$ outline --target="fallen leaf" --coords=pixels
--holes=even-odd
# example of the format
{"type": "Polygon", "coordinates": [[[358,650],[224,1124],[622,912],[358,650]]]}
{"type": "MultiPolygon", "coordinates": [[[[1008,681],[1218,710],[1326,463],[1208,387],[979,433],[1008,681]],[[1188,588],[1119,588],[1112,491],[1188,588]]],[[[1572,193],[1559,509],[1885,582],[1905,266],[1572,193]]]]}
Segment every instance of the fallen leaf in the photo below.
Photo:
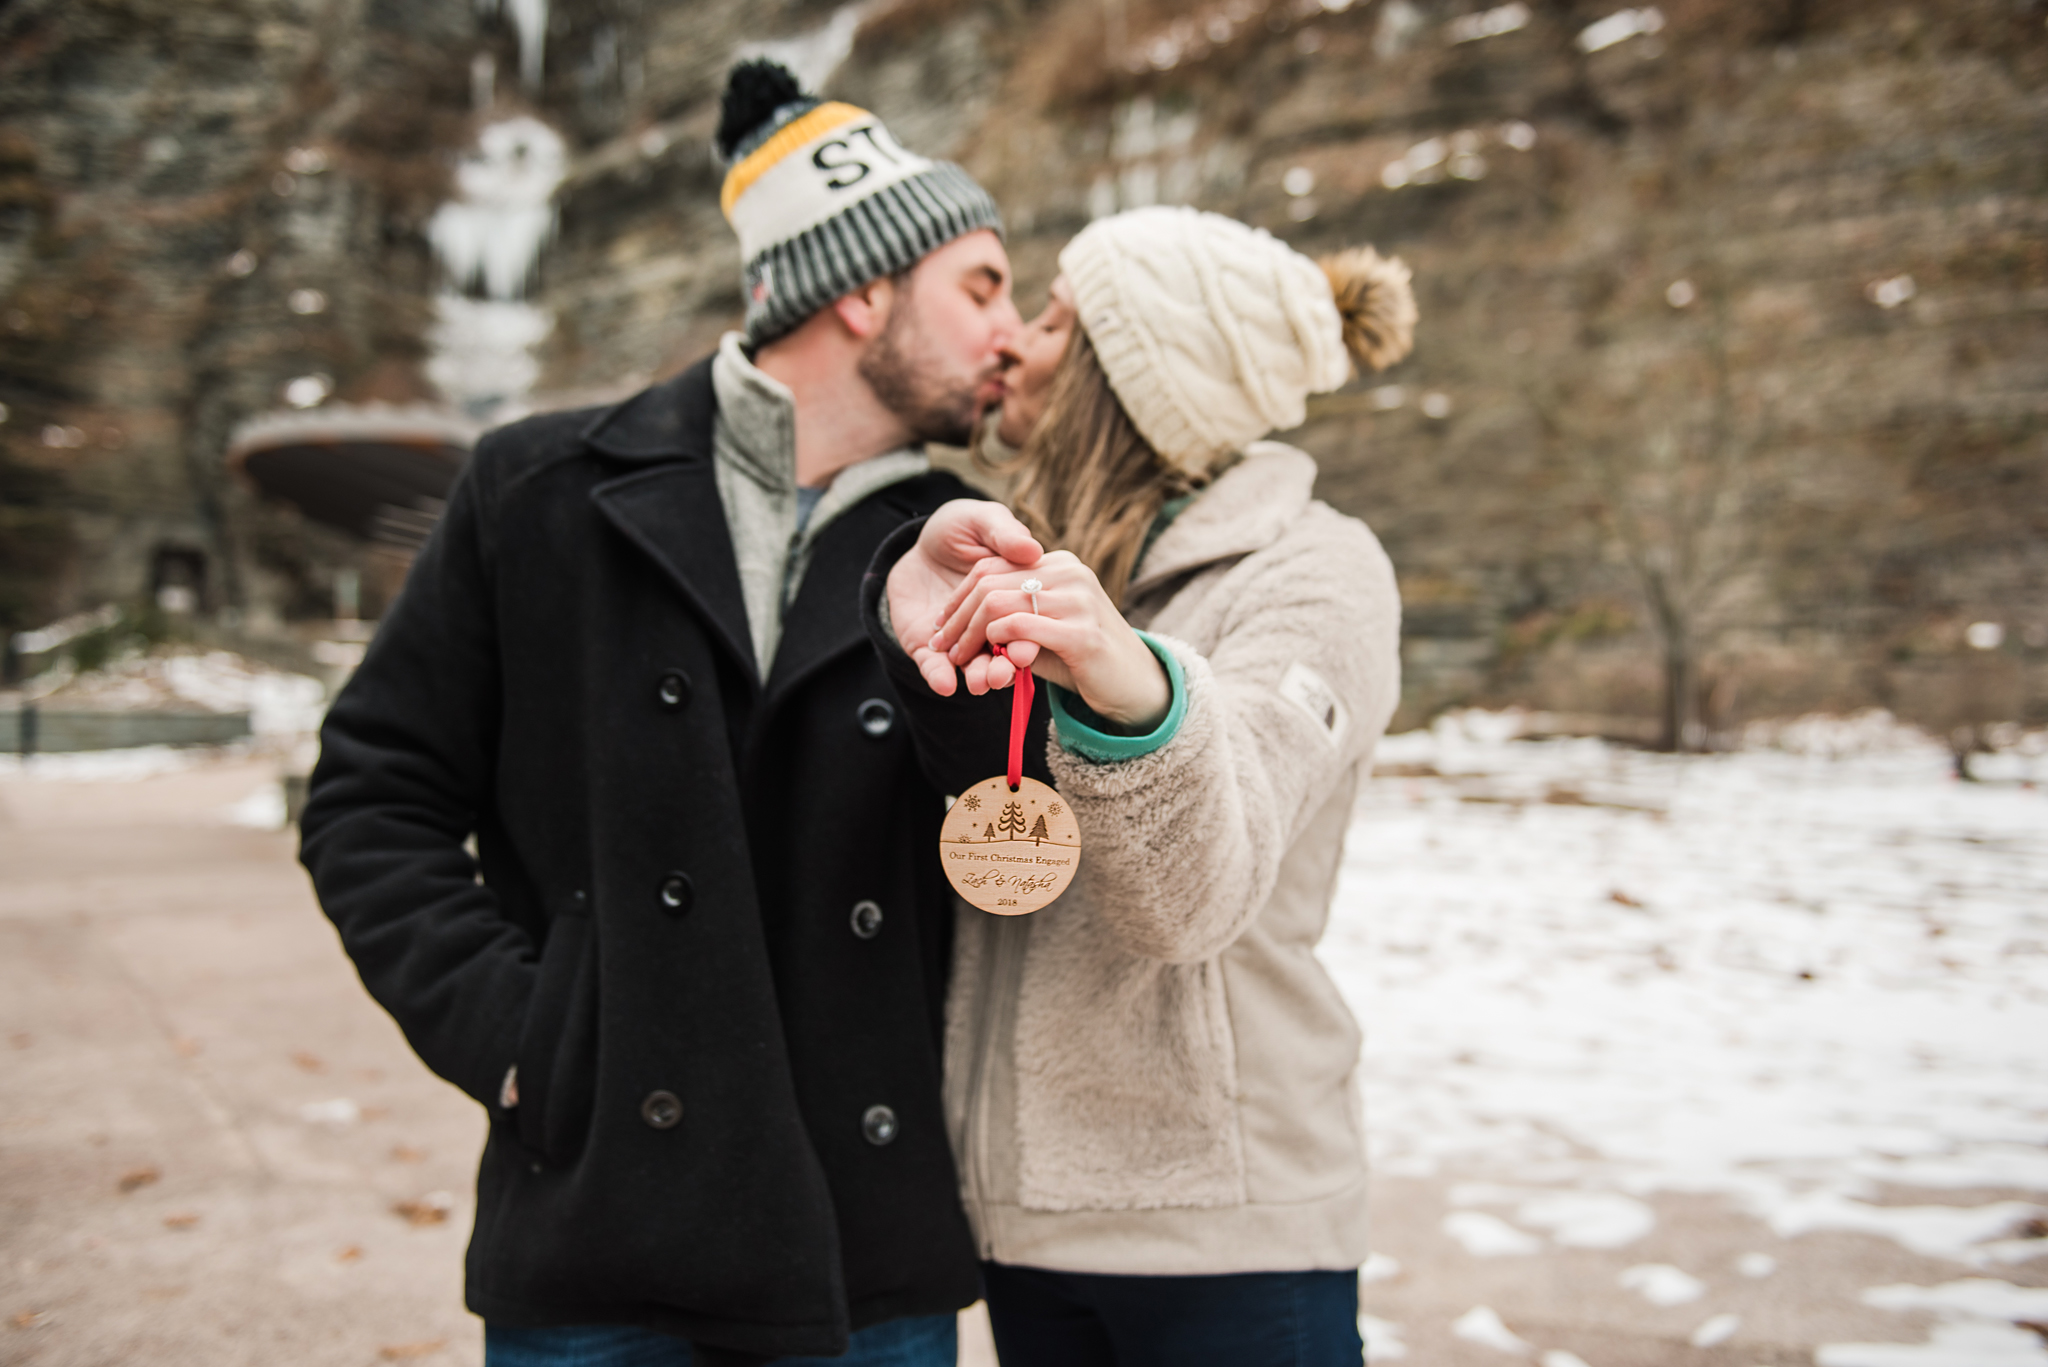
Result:
{"type": "Polygon", "coordinates": [[[2048,1217],[2034,1216],[2020,1221],[2013,1231],[2011,1237],[2022,1239],[2039,1239],[2048,1238],[2048,1217]]]}
{"type": "Polygon", "coordinates": [[[293,1063],[302,1070],[311,1073],[322,1073],[327,1065],[317,1056],[305,1051],[297,1051],[290,1056],[293,1063]]]}
{"type": "Polygon", "coordinates": [[[400,1144],[393,1147],[389,1156],[395,1161],[410,1163],[423,1162],[427,1155],[425,1151],[405,1144],[400,1144]]]}
{"type": "Polygon", "coordinates": [[[118,1190],[125,1194],[159,1181],[161,1177],[160,1169],[152,1166],[134,1169],[122,1175],[117,1182],[118,1190]]]}
{"type": "Polygon", "coordinates": [[[445,1347],[446,1339],[437,1339],[403,1344],[388,1345],[378,1348],[380,1358],[390,1361],[418,1358],[435,1354],[445,1347]]]}
{"type": "Polygon", "coordinates": [[[445,1222],[454,1206],[454,1199],[448,1192],[433,1192],[414,1200],[402,1200],[391,1206],[391,1210],[415,1226],[437,1225],[445,1222]]]}
{"type": "Polygon", "coordinates": [[[192,1212],[180,1212],[167,1215],[163,1218],[163,1224],[169,1229],[182,1231],[194,1227],[201,1219],[200,1214],[192,1212]]]}
{"type": "Polygon", "coordinates": [[[46,1312],[32,1311],[23,1311],[12,1316],[10,1322],[15,1329],[28,1329],[42,1327],[50,1322],[50,1317],[46,1312]]]}
{"type": "Polygon", "coordinates": [[[359,1246],[349,1245],[338,1250],[335,1256],[338,1263],[351,1263],[360,1260],[363,1256],[363,1251],[359,1246]]]}
{"type": "Polygon", "coordinates": [[[1631,908],[1642,908],[1644,903],[1620,889],[1614,889],[1609,896],[1611,901],[1619,905],[1631,908]]]}

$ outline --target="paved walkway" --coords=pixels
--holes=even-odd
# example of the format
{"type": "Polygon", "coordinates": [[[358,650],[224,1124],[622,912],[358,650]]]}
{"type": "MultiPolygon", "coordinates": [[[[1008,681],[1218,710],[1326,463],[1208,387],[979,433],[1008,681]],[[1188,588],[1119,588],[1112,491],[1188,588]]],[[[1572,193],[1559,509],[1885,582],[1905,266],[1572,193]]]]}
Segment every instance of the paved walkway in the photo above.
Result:
{"type": "MultiPolygon", "coordinates": [[[[0,1362],[38,1367],[372,1367],[386,1361],[431,1367],[480,1362],[480,1326],[460,1306],[460,1267],[482,1120],[471,1103],[424,1071],[387,1018],[367,1000],[293,861],[293,836],[233,824],[275,774],[268,761],[212,760],[152,779],[79,781],[0,774],[0,1362]]],[[[1835,1358],[1844,1367],[1866,1362],[1963,1367],[1986,1358],[1905,1348],[1946,1334],[1993,1334],[1995,1322],[1943,1326],[1923,1310],[1865,1305],[1861,1289],[1999,1277],[2040,1296],[2048,1258],[1985,1272],[1918,1255],[1894,1241],[1846,1232],[1778,1239],[1722,1199],[1655,1196],[1655,1233],[1630,1245],[1553,1249],[1547,1256],[1474,1256],[1487,1240],[1519,1236],[1487,1212],[1521,1197],[1459,1186],[1451,1174],[1382,1177],[1375,1196],[1376,1241],[1400,1266],[1364,1288],[1368,1313],[1399,1327],[1375,1360],[1389,1360],[1404,1338],[1407,1360],[1432,1367],[1700,1367],[1811,1363],[1818,1344],[1888,1340],[1908,1355],[1835,1358]],[[1644,1264],[1683,1266],[1707,1284],[1688,1295],[1682,1279],[1625,1289],[1621,1274],[1644,1264]],[[1717,1343],[1713,1316],[1742,1329],[1717,1343]],[[1775,1275],[1756,1276],[1755,1254],[1772,1257],[1775,1275]]],[[[2025,1213],[2026,1189],[1898,1193],[1893,1200],[1916,1205],[1983,1206],[2003,1199],[2025,1213]]],[[[2005,1321],[1997,1362],[2032,1362],[2029,1336],[2010,1324],[2035,1317],[2031,1300],[1992,1313],[2005,1321]]],[[[978,1320],[962,1361],[994,1367],[978,1320]]],[[[1454,1175],[1468,1184],[1490,1175],[1477,1167],[1454,1175]]]]}
{"type": "Polygon", "coordinates": [[[158,1367],[369,1367],[386,1361],[464,1367],[481,1362],[480,1324],[461,1307],[461,1258],[471,1220],[473,1171],[484,1128],[477,1108],[418,1064],[394,1026],[365,996],[293,857],[294,835],[235,826],[228,814],[274,778],[270,762],[239,758],[130,782],[0,778],[0,1363],[58,1367],[135,1363],[158,1367]]]}

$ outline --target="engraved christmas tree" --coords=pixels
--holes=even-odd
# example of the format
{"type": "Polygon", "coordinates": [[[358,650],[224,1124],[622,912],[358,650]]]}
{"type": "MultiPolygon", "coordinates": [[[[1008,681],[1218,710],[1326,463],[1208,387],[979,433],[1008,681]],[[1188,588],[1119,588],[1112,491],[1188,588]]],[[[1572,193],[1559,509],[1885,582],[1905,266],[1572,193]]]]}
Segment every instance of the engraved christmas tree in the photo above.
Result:
{"type": "Polygon", "coordinates": [[[985,857],[996,861],[1027,862],[1043,848],[1073,849],[1079,846],[1073,817],[1044,785],[1029,781],[1021,790],[1007,790],[1001,777],[977,786],[977,792],[962,795],[947,812],[941,838],[946,845],[995,847],[985,857]],[[1015,847],[1007,855],[995,852],[1005,846],[1015,847]]]}

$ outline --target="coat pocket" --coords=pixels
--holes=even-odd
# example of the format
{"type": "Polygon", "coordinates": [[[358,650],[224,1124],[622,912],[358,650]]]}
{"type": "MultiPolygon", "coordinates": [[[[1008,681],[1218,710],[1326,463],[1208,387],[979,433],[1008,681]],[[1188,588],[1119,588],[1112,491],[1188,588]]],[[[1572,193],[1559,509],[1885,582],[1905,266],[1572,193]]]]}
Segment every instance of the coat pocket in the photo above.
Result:
{"type": "Polygon", "coordinates": [[[1117,954],[1105,931],[1069,911],[1063,921],[1036,923],[1019,1002],[1014,1061],[1020,1204],[1031,1210],[1062,1211],[1222,1207],[1244,1203],[1247,1182],[1238,1110],[1236,1048],[1220,961],[1180,966],[1117,954]]]}
{"type": "Polygon", "coordinates": [[[540,970],[522,1032],[518,1058],[520,1101],[516,1112],[521,1143],[556,1163],[572,1161],[586,1139],[593,1109],[597,1064],[595,927],[589,916],[560,916],[552,923],[542,954],[540,970]]]}

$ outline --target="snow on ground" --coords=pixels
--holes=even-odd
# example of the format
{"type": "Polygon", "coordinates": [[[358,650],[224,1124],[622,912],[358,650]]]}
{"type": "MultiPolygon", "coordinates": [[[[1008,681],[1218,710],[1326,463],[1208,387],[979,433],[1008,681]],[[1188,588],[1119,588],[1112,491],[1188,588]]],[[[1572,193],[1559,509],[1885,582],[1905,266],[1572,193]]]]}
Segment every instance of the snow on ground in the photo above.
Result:
{"type": "MultiPolygon", "coordinates": [[[[1445,1230],[1475,1254],[1512,1257],[1555,1246],[1621,1248],[1653,1229],[1652,1192],[1719,1192],[1787,1238],[1818,1230],[1860,1230],[1977,1271],[2048,1255],[2048,1239],[2020,1236],[2048,1207],[2021,1199],[1957,1205],[1974,1189],[2048,1193],[2048,803],[2038,754],[2001,756],[1995,783],[1956,783],[1943,746],[1878,718],[1778,730],[1773,747],[1709,756],[1663,757],[1588,740],[1515,741],[1512,718],[1469,713],[1385,742],[1359,804],[1323,955],[1365,1025],[1368,1126],[1377,1170],[1393,1176],[1482,1173],[1494,1182],[1455,1185],[1445,1230]]],[[[1835,1345],[1838,1364],[1936,1361],[1890,1356],[1910,1345],[1835,1345]]],[[[1634,1278],[1644,1296],[1677,1298],[1679,1282],[1645,1268],[1634,1278]]],[[[1996,1296],[1952,1291],[1936,1307],[1967,1317],[1996,1296]]]]}
{"type": "Polygon", "coordinates": [[[172,647],[152,653],[127,655],[85,674],[70,673],[68,664],[30,682],[28,695],[44,707],[99,711],[206,711],[218,713],[248,712],[252,731],[257,736],[291,735],[316,730],[325,711],[327,689],[318,679],[283,671],[226,651],[172,647]]]}

